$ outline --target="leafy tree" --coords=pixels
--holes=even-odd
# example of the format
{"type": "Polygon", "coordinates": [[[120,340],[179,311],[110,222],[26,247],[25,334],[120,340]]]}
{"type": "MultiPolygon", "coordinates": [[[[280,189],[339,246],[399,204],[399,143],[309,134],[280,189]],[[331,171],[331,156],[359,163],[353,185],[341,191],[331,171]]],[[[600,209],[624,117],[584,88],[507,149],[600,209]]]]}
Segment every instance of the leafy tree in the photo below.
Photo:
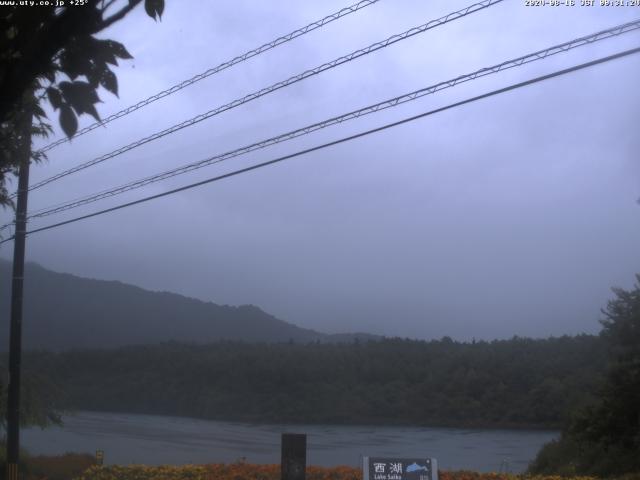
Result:
{"type": "Polygon", "coordinates": [[[600,395],[596,403],[575,413],[572,421],[562,434],[559,440],[544,447],[531,467],[532,473],[544,473],[614,475],[631,472],[640,472],[640,275],[636,275],[637,283],[633,290],[613,289],[616,297],[608,302],[603,314],[601,337],[608,342],[610,360],[605,382],[600,391],[600,395]]]}
{"type": "MultiPolygon", "coordinates": [[[[123,18],[143,0],[86,0],[81,6],[68,1],[60,7],[6,6],[0,7],[0,113],[0,205],[13,206],[7,190],[8,177],[17,174],[21,159],[40,160],[45,156],[31,149],[31,135],[47,136],[52,132],[41,103],[48,101],[59,114],[60,125],[67,136],[72,137],[78,129],[78,115],[87,114],[100,121],[95,105],[100,101],[97,91],[101,87],[118,96],[118,82],[112,67],[118,65],[118,59],[133,58],[123,45],[117,41],[99,39],[94,36],[123,18]]],[[[43,426],[60,422],[59,410],[60,398],[55,386],[46,378],[25,372],[21,395],[21,423],[43,426]]],[[[164,9],[164,0],[144,0],[145,10],[152,19],[160,19],[164,9]]],[[[4,422],[6,409],[6,392],[0,381],[0,422],[4,422]]]]}
{"type": "MultiPolygon", "coordinates": [[[[78,127],[77,117],[85,113],[100,120],[95,104],[100,102],[97,91],[100,86],[114,94],[118,94],[118,79],[110,67],[118,65],[118,59],[133,58],[123,45],[117,41],[99,39],[94,36],[123,18],[143,0],[86,0],[83,5],[67,3],[58,7],[7,6],[0,8],[0,116],[0,204],[6,206],[13,205],[7,194],[6,183],[8,176],[16,174],[29,127],[28,119],[33,115],[32,134],[46,136],[52,131],[41,105],[46,100],[59,114],[59,122],[65,134],[72,138],[78,127]]],[[[152,19],[160,19],[164,9],[164,0],[144,0],[145,10],[152,19]]],[[[42,155],[31,153],[31,161],[42,160],[42,155]]]]}
{"type": "MultiPolygon", "coordinates": [[[[28,426],[34,425],[43,428],[50,425],[59,425],[62,423],[61,418],[64,400],[64,394],[61,389],[57,386],[48,378],[36,372],[29,371],[25,372],[24,379],[21,386],[21,416],[20,420],[22,425],[28,426]]],[[[3,382],[0,381],[0,430],[5,429],[6,425],[7,392],[3,382]]]]}

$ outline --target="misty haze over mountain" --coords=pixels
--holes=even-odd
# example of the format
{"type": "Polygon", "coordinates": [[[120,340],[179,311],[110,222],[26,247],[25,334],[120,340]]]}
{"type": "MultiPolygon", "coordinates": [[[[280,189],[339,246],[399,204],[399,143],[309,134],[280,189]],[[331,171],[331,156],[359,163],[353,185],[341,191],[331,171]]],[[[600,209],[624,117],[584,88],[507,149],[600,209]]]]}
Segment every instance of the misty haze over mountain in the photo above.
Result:
{"type": "MultiPolygon", "coordinates": [[[[155,291],[168,291],[218,304],[255,305],[279,319],[318,332],[368,332],[379,335],[424,338],[484,339],[598,333],[600,313],[615,286],[630,288],[640,267],[639,177],[637,119],[640,103],[636,81],[640,68],[637,58],[629,57],[435,115],[413,123],[197,189],[30,236],[27,241],[27,259],[52,270],[90,278],[121,281],[155,291]]],[[[31,212],[233,149],[328,118],[636,19],[636,8],[528,8],[514,0],[413,37],[148,144],[32,192],[28,203],[31,212]]],[[[49,159],[31,169],[32,184],[261,88],[470,4],[461,0],[381,2],[216,75],[48,152],[49,159]]],[[[141,8],[104,34],[122,42],[135,58],[118,66],[119,97],[103,91],[98,109],[103,118],[204,70],[345,6],[343,2],[213,2],[194,0],[188,10],[168,1],[162,23],[153,24],[141,8]]],[[[376,127],[482,93],[637,46],[637,31],[492,75],[298,139],[52,217],[32,219],[30,229],[174,188],[376,127]]],[[[11,258],[12,244],[0,247],[0,258],[11,258]]],[[[12,219],[12,211],[2,212],[3,223],[12,219]]],[[[93,120],[83,114],[80,129],[93,120]]],[[[55,121],[56,139],[63,136],[55,121]]]]}
{"type": "MultiPolygon", "coordinates": [[[[26,264],[23,330],[23,345],[28,349],[64,350],[74,348],[102,348],[173,341],[192,343],[205,343],[220,340],[231,340],[251,342],[316,342],[351,341],[355,338],[372,340],[375,336],[363,334],[330,335],[299,327],[276,318],[253,305],[234,306],[218,305],[167,292],[152,292],[119,282],[87,279],[49,271],[36,264],[26,264]]],[[[10,263],[0,259],[0,293],[1,308],[0,352],[8,348],[10,263]]]]}

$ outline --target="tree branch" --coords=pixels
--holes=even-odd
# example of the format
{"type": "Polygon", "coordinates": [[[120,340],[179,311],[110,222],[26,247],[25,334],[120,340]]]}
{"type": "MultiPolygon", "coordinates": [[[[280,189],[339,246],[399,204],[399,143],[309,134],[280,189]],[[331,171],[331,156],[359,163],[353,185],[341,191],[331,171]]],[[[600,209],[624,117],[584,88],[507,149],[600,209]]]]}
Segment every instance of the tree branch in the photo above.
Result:
{"type": "Polygon", "coordinates": [[[130,0],[129,4],[121,9],[110,17],[103,20],[98,26],[96,30],[91,33],[96,33],[106,28],[112,24],[123,18],[134,8],[143,0],[130,0]]]}
{"type": "Polygon", "coordinates": [[[101,10],[103,14],[105,13],[107,9],[111,7],[117,0],[110,0],[105,4],[104,0],[102,0],[101,10]]]}

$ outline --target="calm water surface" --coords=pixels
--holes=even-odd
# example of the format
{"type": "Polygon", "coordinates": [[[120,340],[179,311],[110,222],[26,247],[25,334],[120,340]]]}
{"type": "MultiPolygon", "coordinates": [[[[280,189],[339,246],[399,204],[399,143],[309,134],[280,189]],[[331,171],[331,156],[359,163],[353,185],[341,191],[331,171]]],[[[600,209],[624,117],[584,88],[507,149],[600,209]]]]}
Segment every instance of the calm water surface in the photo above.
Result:
{"type": "Polygon", "coordinates": [[[558,432],[542,431],[527,431],[363,426],[283,425],[263,425],[210,421],[185,418],[143,415],[81,412],[64,418],[64,426],[44,429],[32,428],[23,430],[20,441],[32,454],[61,454],[69,451],[95,453],[96,449],[104,450],[106,464],[170,464],[232,462],[244,457],[251,463],[279,463],[281,432],[307,433],[308,464],[328,466],[342,465],[361,466],[361,456],[427,456],[437,458],[441,469],[469,469],[481,471],[494,471],[505,470],[505,460],[509,471],[522,472],[543,444],[558,436],[558,432]]]}

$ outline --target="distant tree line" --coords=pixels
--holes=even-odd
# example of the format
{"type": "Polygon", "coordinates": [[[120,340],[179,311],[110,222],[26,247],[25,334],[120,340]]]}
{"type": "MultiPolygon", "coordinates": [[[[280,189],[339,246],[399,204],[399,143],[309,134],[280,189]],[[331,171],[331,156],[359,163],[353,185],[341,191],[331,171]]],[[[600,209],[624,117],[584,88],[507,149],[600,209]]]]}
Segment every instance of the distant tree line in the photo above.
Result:
{"type": "Polygon", "coordinates": [[[32,352],[25,356],[24,363],[27,369],[51,380],[65,395],[59,407],[70,409],[186,416],[234,421],[419,425],[430,426],[503,427],[562,427],[571,409],[591,401],[605,372],[606,346],[601,337],[581,335],[540,340],[517,338],[502,341],[461,343],[445,338],[429,342],[398,339],[342,344],[297,343],[261,344],[222,342],[203,346],[172,343],[105,350],[79,350],[60,353],[32,352]]]}

